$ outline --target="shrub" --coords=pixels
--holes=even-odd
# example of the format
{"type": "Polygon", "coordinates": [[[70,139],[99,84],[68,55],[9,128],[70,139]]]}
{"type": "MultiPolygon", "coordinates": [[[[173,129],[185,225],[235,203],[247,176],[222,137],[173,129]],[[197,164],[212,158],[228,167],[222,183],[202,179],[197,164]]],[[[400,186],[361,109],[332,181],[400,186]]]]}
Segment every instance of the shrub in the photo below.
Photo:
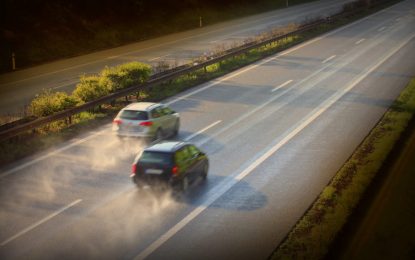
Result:
{"type": "Polygon", "coordinates": [[[101,80],[99,76],[82,76],[80,79],[80,83],[78,83],[74,91],[73,92],[73,96],[83,101],[84,102],[88,102],[96,99],[103,96],[108,95],[109,91],[101,82],[101,80]]]}
{"type": "Polygon", "coordinates": [[[137,62],[132,62],[113,67],[107,67],[101,72],[102,80],[102,84],[111,92],[129,87],[133,85],[138,84],[145,82],[149,78],[152,71],[151,66],[143,63],[137,62]]]}
{"type": "Polygon", "coordinates": [[[42,117],[50,115],[57,112],[62,111],[66,109],[71,108],[76,106],[78,102],[76,98],[67,94],[63,92],[53,92],[49,89],[43,90],[43,92],[35,97],[31,102],[29,106],[29,113],[38,117],[42,117]]]}

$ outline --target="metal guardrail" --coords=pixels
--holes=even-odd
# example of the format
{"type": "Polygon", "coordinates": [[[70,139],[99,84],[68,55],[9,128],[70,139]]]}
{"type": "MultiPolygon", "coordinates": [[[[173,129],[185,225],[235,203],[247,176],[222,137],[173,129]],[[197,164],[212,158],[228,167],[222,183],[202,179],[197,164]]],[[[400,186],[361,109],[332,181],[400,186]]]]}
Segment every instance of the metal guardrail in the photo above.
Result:
{"type": "Polygon", "coordinates": [[[222,55],[193,65],[189,67],[186,65],[153,75],[148,81],[142,84],[123,89],[109,95],[70,109],[45,117],[41,118],[13,127],[9,129],[0,131],[0,141],[2,141],[18,135],[23,132],[28,131],[52,122],[68,118],[78,113],[92,109],[102,104],[108,103],[116,99],[163,82],[191,73],[208,66],[239,55],[249,52],[249,51],[266,45],[312,29],[324,23],[330,22],[346,14],[341,13],[339,14],[315,21],[311,23],[303,25],[297,30],[267,39],[260,42],[256,42],[248,43],[230,50],[222,55]]]}

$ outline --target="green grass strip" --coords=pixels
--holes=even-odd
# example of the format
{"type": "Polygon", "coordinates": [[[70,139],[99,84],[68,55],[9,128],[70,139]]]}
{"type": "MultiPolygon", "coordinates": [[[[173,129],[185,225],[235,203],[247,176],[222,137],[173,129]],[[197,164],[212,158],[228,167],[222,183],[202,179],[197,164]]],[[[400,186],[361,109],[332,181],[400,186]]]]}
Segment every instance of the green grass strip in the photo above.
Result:
{"type": "Polygon", "coordinates": [[[347,220],[352,211],[358,203],[363,193],[376,175],[386,158],[414,115],[415,111],[415,77],[402,92],[395,102],[361,144],[350,158],[338,172],[327,187],[323,191],[311,207],[295,226],[284,241],[276,250],[270,259],[319,259],[325,256],[328,251],[330,244],[347,220]]]}

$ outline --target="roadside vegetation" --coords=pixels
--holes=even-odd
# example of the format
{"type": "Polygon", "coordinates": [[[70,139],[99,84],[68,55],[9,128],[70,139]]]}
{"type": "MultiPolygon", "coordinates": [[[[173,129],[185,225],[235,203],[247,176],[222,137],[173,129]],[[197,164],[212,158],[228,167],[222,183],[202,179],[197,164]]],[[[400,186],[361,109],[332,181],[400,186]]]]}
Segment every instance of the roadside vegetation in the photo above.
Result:
{"type": "Polygon", "coordinates": [[[324,257],[328,251],[331,244],[345,223],[367,188],[374,178],[392,149],[399,139],[413,117],[415,112],[415,77],[403,91],[391,107],[350,158],[339,171],[311,207],[295,226],[283,242],[272,255],[271,259],[320,259],[324,257]]]}
{"type": "MultiPolygon", "coordinates": [[[[80,1],[72,1],[58,0],[54,1],[34,0],[29,1],[17,0],[2,0],[0,4],[1,13],[0,18],[0,72],[12,71],[12,56],[14,52],[17,69],[66,57],[70,57],[108,48],[116,47],[130,43],[190,29],[213,24],[227,20],[285,7],[287,0],[229,0],[225,1],[213,0],[208,1],[192,0],[179,1],[163,0],[125,0],[121,1],[111,0],[100,1],[96,0],[80,1]]],[[[289,0],[289,6],[293,5],[313,0],[289,0]]]]}
{"type": "MultiPolygon", "coordinates": [[[[245,53],[205,67],[196,71],[162,83],[153,87],[140,90],[108,104],[104,104],[90,110],[27,132],[9,140],[0,142],[0,165],[28,155],[51,146],[50,138],[54,139],[69,138],[85,128],[77,125],[96,125],[95,119],[108,121],[122,107],[127,103],[133,101],[151,101],[156,102],[178,93],[184,90],[225,74],[268,56],[323,33],[353,21],[376,10],[369,8],[360,9],[365,6],[364,1],[345,5],[346,15],[329,23],[323,24],[305,32],[298,33],[255,49],[245,53]]],[[[36,97],[30,104],[27,112],[28,116],[22,120],[44,117],[87,102],[121,89],[147,81],[153,71],[161,71],[169,69],[168,65],[161,63],[158,67],[152,68],[149,65],[137,62],[133,62],[113,67],[106,67],[97,75],[80,75],[80,82],[71,94],[59,92],[55,93],[49,90],[45,90],[36,97]]],[[[297,25],[290,25],[285,28],[274,30],[243,41],[234,43],[230,48],[236,48],[250,42],[256,42],[299,29],[297,25]]],[[[223,47],[215,50],[214,56],[226,53],[227,49],[223,47]]],[[[197,62],[203,61],[207,57],[201,57],[197,62]]]]}
{"type": "MultiPolygon", "coordinates": [[[[415,80],[412,80],[393,105],[348,161],[337,174],[271,257],[273,259],[315,259],[324,257],[330,244],[344,224],[365,190],[375,175],[415,112],[415,80]]],[[[144,89],[108,104],[104,104],[90,111],[85,111],[74,116],[70,119],[58,121],[37,129],[22,134],[15,138],[0,143],[0,165],[31,154],[37,151],[49,148],[63,141],[110,122],[117,111],[127,103],[134,101],[159,101],[176,94],[184,90],[225,74],[299,43],[372,13],[386,5],[367,9],[317,27],[310,31],[297,34],[283,40],[269,44],[246,53],[206,67],[194,72],[160,84],[151,88],[144,89]]],[[[81,75],[80,82],[71,94],[59,92],[55,93],[47,90],[37,96],[29,106],[29,114],[33,117],[43,117],[98,98],[123,88],[147,81],[152,71],[169,69],[165,64],[160,64],[159,68],[150,68],[147,64],[137,63],[130,63],[111,68],[105,68],[97,75],[81,75]]],[[[267,35],[260,35],[251,40],[261,39],[267,35]]],[[[345,10],[353,10],[354,6],[348,5],[345,10]]],[[[220,52],[225,51],[224,47],[215,51],[220,52]]],[[[274,35],[282,32],[275,30],[274,35]]],[[[397,1],[388,1],[388,5],[397,1]]],[[[235,43],[235,47],[239,45],[244,43],[235,43]]]]}

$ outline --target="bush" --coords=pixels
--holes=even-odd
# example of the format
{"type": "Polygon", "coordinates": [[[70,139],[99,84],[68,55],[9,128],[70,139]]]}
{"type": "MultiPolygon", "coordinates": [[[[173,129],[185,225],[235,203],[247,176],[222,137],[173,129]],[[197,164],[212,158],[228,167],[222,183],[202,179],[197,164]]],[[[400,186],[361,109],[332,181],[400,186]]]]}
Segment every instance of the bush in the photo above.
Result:
{"type": "Polygon", "coordinates": [[[63,92],[53,92],[49,89],[43,90],[43,92],[35,97],[31,102],[29,106],[29,113],[35,116],[40,117],[44,117],[63,110],[74,107],[76,106],[78,102],[76,98],[67,94],[63,92]]]}
{"type": "Polygon", "coordinates": [[[149,78],[152,71],[151,66],[143,63],[137,62],[133,62],[124,64],[114,67],[106,67],[101,73],[102,79],[102,83],[110,92],[114,92],[120,89],[122,89],[138,84],[145,82],[149,78]]]}
{"type": "Polygon", "coordinates": [[[88,102],[109,94],[109,89],[102,83],[102,79],[98,76],[82,76],[80,79],[80,83],[77,84],[76,88],[73,92],[73,96],[83,101],[84,102],[88,102]]]}

